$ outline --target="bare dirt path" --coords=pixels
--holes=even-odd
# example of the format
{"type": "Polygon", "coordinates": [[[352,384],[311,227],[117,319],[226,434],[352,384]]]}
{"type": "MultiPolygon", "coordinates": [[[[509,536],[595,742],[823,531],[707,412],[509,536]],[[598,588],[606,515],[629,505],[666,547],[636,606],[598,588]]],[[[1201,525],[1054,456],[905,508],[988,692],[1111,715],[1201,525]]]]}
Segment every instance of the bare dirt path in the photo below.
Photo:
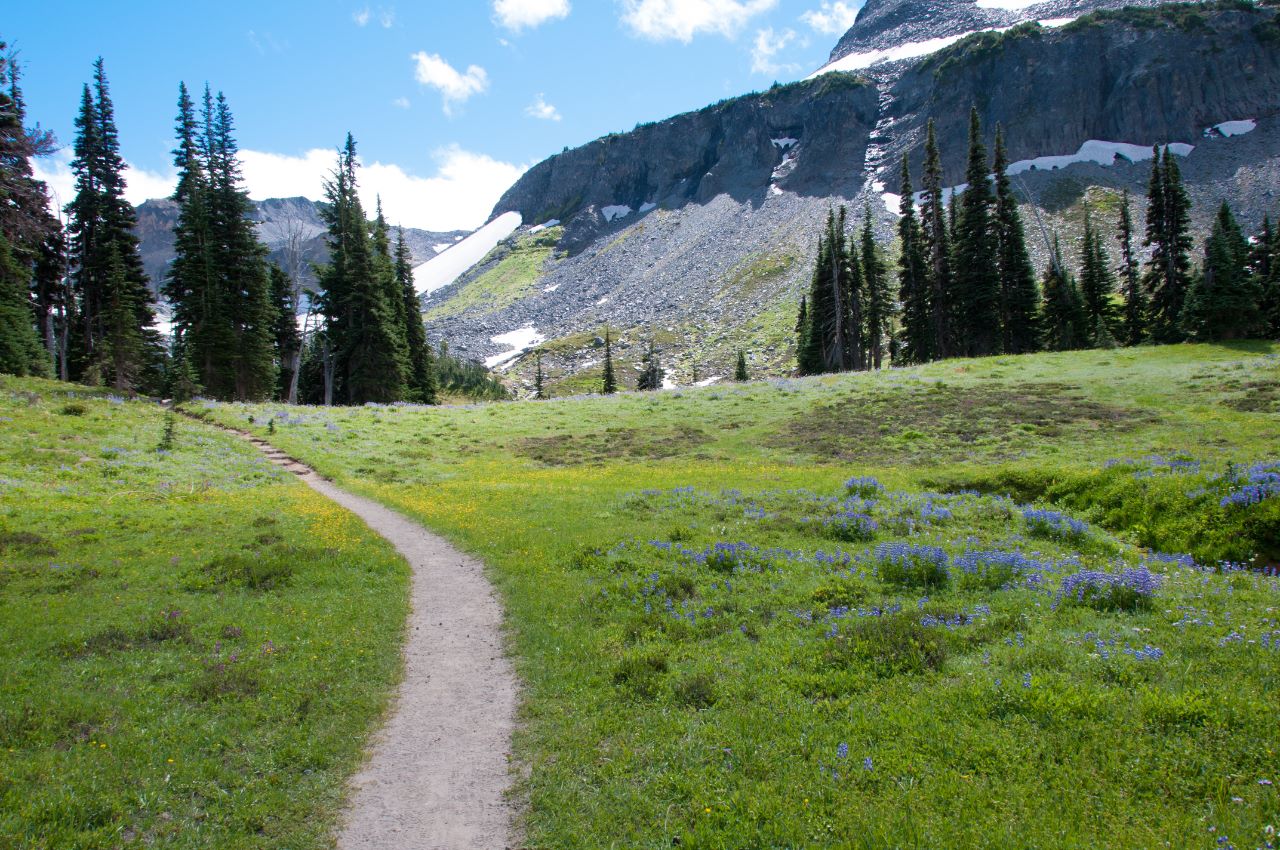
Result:
{"type": "Polygon", "coordinates": [[[412,608],[407,628],[404,678],[387,722],[375,738],[368,761],[352,780],[350,800],[337,840],[340,850],[498,850],[514,846],[514,812],[505,795],[511,784],[509,757],[517,694],[515,674],[502,648],[502,611],[480,563],[403,516],[363,497],[348,493],[264,441],[239,431],[274,463],[296,474],[308,486],[361,517],[370,528],[393,544],[412,566],[412,608]]]}

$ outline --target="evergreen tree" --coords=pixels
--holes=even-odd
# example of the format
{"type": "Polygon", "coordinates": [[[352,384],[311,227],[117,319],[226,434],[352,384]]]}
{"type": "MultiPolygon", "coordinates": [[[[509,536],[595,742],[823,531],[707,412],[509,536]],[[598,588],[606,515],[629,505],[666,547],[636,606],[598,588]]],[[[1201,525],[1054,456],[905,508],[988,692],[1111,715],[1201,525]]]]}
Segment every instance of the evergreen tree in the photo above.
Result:
{"type": "Polygon", "coordinates": [[[1039,293],[1026,243],[1025,233],[1008,172],[1008,160],[1002,129],[998,124],[996,132],[994,165],[995,179],[995,218],[994,222],[999,290],[999,307],[1002,351],[1012,354],[1021,354],[1038,350],[1040,343],[1039,293]]]}
{"type": "Polygon", "coordinates": [[[102,59],[95,62],[93,87],[85,85],[75,126],[77,130],[72,164],[77,194],[69,206],[70,220],[72,282],[77,316],[73,376],[94,383],[107,382],[119,388],[159,388],[163,350],[154,323],[152,300],[138,247],[135,210],[125,198],[124,163],[119,151],[119,139],[102,59]]]}
{"type": "Polygon", "coordinates": [[[797,366],[799,374],[804,375],[816,374],[821,368],[811,359],[809,337],[810,326],[807,303],[807,296],[802,295],[795,330],[796,338],[797,366]]]}
{"type": "Polygon", "coordinates": [[[749,381],[749,377],[745,355],[743,351],[739,350],[736,364],[734,380],[737,382],[745,382],[749,381]]]}
{"type": "Polygon", "coordinates": [[[933,334],[932,352],[934,359],[944,359],[953,355],[954,332],[951,318],[952,256],[947,220],[946,204],[943,194],[943,173],[933,120],[928,125],[924,179],[924,193],[921,212],[925,252],[927,260],[931,318],[933,334]]]}
{"type": "Polygon", "coordinates": [[[1086,204],[1080,280],[1080,289],[1086,324],[1090,330],[1091,342],[1095,347],[1114,347],[1115,341],[1113,330],[1119,323],[1118,311],[1113,300],[1115,281],[1106,252],[1099,234],[1093,225],[1091,212],[1086,204]]]}
{"type": "Polygon", "coordinates": [[[890,325],[894,305],[889,288],[888,273],[874,238],[871,210],[869,204],[864,211],[864,222],[861,235],[862,283],[864,306],[865,336],[868,359],[864,366],[879,370],[882,366],[887,341],[891,338],[890,325]]]}
{"type": "Polygon", "coordinates": [[[547,396],[545,389],[545,379],[542,365],[541,352],[535,353],[535,379],[534,383],[536,400],[545,400],[547,396]]]}
{"type": "Polygon", "coordinates": [[[61,227],[48,210],[48,187],[34,177],[32,158],[54,152],[57,142],[49,132],[26,129],[19,65],[0,40],[0,87],[0,115],[0,371],[24,375],[46,375],[58,352],[55,321],[66,306],[61,296],[61,227]]]}
{"type": "Polygon", "coordinates": [[[396,343],[404,328],[395,326],[395,308],[388,302],[386,281],[378,272],[368,223],[358,195],[356,144],[349,133],[334,171],[325,183],[326,204],[321,211],[328,229],[329,264],[319,270],[321,291],[318,302],[325,324],[321,340],[328,353],[327,401],[339,393],[352,405],[400,400],[405,396],[405,362],[396,343]]]}
{"type": "Polygon", "coordinates": [[[1152,338],[1159,343],[1177,342],[1183,338],[1181,318],[1191,273],[1190,202],[1182,183],[1181,175],[1173,154],[1166,146],[1163,154],[1156,148],[1149,189],[1146,245],[1153,249],[1145,279],[1150,301],[1150,329],[1152,338]]]}
{"type": "Polygon", "coordinates": [[[997,264],[991,262],[997,255],[992,216],[994,202],[988,177],[990,170],[985,147],[982,141],[980,120],[976,108],[971,109],[968,165],[966,175],[968,185],[960,199],[957,217],[955,245],[955,291],[957,336],[962,345],[961,350],[966,356],[983,356],[998,353],[1000,349],[1000,283],[997,264]]]}
{"type": "Polygon", "coordinates": [[[642,367],[636,389],[643,391],[654,391],[661,389],[665,376],[665,370],[661,367],[654,343],[651,337],[642,360],[642,367]]]}
{"type": "Polygon", "coordinates": [[[395,254],[395,275],[399,288],[404,323],[407,354],[409,362],[408,383],[408,399],[419,403],[432,405],[438,403],[438,385],[435,360],[426,332],[421,313],[421,305],[414,285],[412,259],[401,227],[398,232],[395,254]]]}
{"type": "MultiPolygon", "coordinates": [[[[867,327],[868,303],[864,267],[857,245],[858,240],[847,234],[847,209],[842,206],[836,220],[835,231],[828,236],[834,246],[836,268],[832,285],[839,288],[843,318],[831,341],[833,349],[844,352],[839,359],[828,367],[829,371],[864,370],[868,367],[869,349],[867,327]]],[[[884,273],[882,264],[877,268],[882,278],[884,273]]]]}
{"type": "Polygon", "coordinates": [[[1133,244],[1134,236],[1130,198],[1127,188],[1123,195],[1118,232],[1121,251],[1120,282],[1122,296],[1124,301],[1121,340],[1127,346],[1139,345],[1146,338],[1146,319],[1148,305],[1139,270],[1139,263],[1133,244]]]}
{"type": "Polygon", "coordinates": [[[1082,347],[1088,335],[1081,298],[1075,281],[1063,262],[1059,244],[1055,235],[1050,261],[1045,271],[1042,284],[1044,303],[1044,346],[1050,351],[1066,351],[1082,347]]]}
{"type": "Polygon", "coordinates": [[[611,349],[611,331],[606,327],[604,364],[602,386],[602,393],[606,395],[611,395],[616,393],[618,388],[613,363],[611,349]]]}
{"type": "Polygon", "coordinates": [[[1262,293],[1261,309],[1265,326],[1264,333],[1273,337],[1280,335],[1280,229],[1273,228],[1269,216],[1264,218],[1262,229],[1258,237],[1257,245],[1251,267],[1262,293]]]}
{"type": "Polygon", "coordinates": [[[898,282],[899,300],[902,305],[902,338],[895,361],[910,364],[924,363],[934,358],[934,334],[931,319],[931,298],[924,238],[916,213],[908,159],[905,153],[902,158],[900,215],[898,226],[900,249],[898,264],[898,282]]]}
{"type": "Polygon", "coordinates": [[[389,339],[394,355],[400,362],[400,370],[407,382],[411,374],[407,338],[407,311],[402,288],[396,274],[395,263],[390,242],[389,229],[382,208],[380,195],[378,196],[372,232],[375,273],[384,290],[384,297],[390,311],[389,339]]]}
{"type": "Polygon", "coordinates": [[[279,366],[276,394],[281,400],[290,401],[296,392],[296,382],[302,349],[302,342],[297,321],[298,306],[295,296],[295,287],[287,274],[278,264],[272,263],[270,267],[270,278],[272,302],[275,316],[274,341],[275,356],[279,366]]]}
{"type": "Polygon", "coordinates": [[[1226,340],[1246,338],[1263,330],[1264,322],[1260,307],[1262,291],[1249,268],[1249,246],[1228,205],[1224,200],[1220,208],[1210,235],[1206,241],[1202,271],[1194,280],[1187,297],[1182,318],[1183,329],[1189,338],[1197,340],[1226,340]]]}

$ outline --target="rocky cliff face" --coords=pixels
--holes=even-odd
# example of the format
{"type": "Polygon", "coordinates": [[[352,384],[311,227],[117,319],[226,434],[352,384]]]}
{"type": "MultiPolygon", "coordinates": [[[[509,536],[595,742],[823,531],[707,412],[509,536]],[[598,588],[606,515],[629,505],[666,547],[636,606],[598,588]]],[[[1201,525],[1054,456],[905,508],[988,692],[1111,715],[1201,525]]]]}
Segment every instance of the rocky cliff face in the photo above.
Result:
{"type": "MultiPolygon", "coordinates": [[[[588,342],[606,322],[622,332],[625,344],[655,335],[678,381],[728,374],[739,347],[748,350],[759,371],[788,370],[794,310],[811,272],[813,240],[831,205],[870,210],[883,244],[891,243],[900,158],[906,154],[919,178],[925,126],[932,119],[938,128],[949,183],[962,181],[970,105],[976,106],[989,133],[1002,124],[1013,160],[1026,160],[1016,183],[1024,196],[1029,229],[1061,228],[1069,240],[1081,218],[1083,200],[1112,215],[1119,190],[1130,190],[1140,211],[1149,165],[1141,160],[1152,145],[1180,142],[1198,223],[1206,226],[1220,199],[1230,198],[1250,228],[1280,201],[1280,10],[1274,0],[1255,5],[1240,0],[1113,9],[1120,3],[1055,0],[1014,11],[981,8],[968,0],[871,0],[833,56],[996,26],[1009,29],[976,33],[925,56],[876,64],[853,73],[831,73],[599,140],[536,165],[503,198],[494,212],[519,211],[527,225],[506,247],[430,300],[432,334],[481,359],[499,354],[504,346],[491,338],[531,325],[545,339],[543,363],[566,388],[581,388],[599,359],[588,342]],[[539,265],[514,267],[510,253],[529,227],[552,219],[564,225],[558,246],[539,265]],[[1121,154],[1071,158],[1089,139],[1114,143],[1121,154]],[[501,298],[479,297],[502,285],[501,298]]],[[[511,368],[518,382],[524,367],[517,357],[511,368]]]]}
{"type": "MultiPolygon", "coordinates": [[[[305,198],[271,199],[255,203],[258,236],[270,251],[269,259],[296,275],[304,288],[315,285],[312,265],[327,261],[327,251],[323,242],[325,227],[319,216],[318,204],[305,198]]],[[[138,224],[135,233],[139,236],[141,254],[153,291],[158,293],[168,267],[174,258],[173,233],[178,213],[176,204],[170,199],[147,200],[136,208],[138,224]]],[[[416,262],[422,262],[437,254],[436,250],[468,235],[467,231],[441,233],[405,228],[406,241],[416,262]]]]}

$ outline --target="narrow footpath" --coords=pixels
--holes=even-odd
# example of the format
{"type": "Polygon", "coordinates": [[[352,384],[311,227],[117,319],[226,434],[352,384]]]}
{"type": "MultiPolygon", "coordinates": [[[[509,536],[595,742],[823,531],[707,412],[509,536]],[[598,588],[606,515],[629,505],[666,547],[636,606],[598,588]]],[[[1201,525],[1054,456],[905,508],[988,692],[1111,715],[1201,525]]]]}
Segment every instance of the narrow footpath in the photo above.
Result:
{"type": "Polygon", "coordinates": [[[412,567],[411,609],[404,648],[404,677],[386,722],[374,739],[366,765],[352,778],[349,802],[338,837],[339,850],[500,850],[514,846],[514,811],[506,796],[511,783],[509,759],[517,695],[515,674],[503,651],[501,608],[479,562],[465,555],[418,524],[377,503],[342,490],[301,463],[250,434],[236,432],[257,446],[273,463],[296,474],[306,485],[362,518],[371,529],[394,545],[412,567]]]}

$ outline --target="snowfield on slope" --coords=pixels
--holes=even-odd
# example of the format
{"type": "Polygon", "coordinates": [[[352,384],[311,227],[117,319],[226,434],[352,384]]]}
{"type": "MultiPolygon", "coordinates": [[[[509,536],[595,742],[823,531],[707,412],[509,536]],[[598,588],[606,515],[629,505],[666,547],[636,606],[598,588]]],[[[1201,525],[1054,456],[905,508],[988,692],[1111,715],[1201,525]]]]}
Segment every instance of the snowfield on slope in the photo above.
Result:
{"type": "Polygon", "coordinates": [[[477,231],[414,269],[415,288],[420,296],[430,294],[451,284],[480,261],[504,239],[511,235],[523,223],[522,215],[517,212],[508,212],[499,216],[477,231]]]}

